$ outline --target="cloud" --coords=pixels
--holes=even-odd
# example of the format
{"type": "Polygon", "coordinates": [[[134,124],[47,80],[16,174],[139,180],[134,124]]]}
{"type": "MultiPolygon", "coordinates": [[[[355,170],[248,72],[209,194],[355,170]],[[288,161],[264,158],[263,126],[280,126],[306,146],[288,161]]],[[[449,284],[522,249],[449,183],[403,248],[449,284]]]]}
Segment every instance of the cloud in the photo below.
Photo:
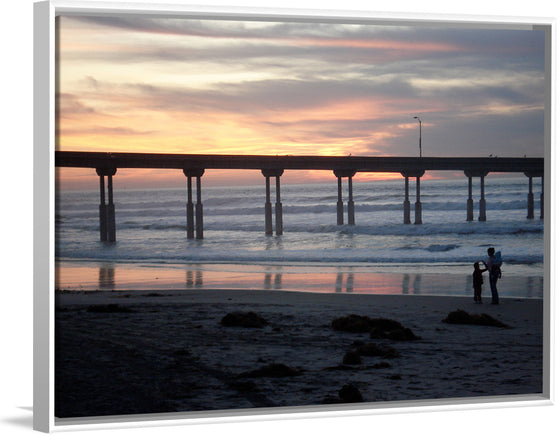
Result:
{"type": "Polygon", "coordinates": [[[65,126],[67,134],[146,135],[155,143],[167,142],[168,149],[234,151],[244,146],[253,153],[282,151],[332,153],[415,155],[418,130],[412,115],[423,116],[427,155],[489,155],[488,148],[498,147],[492,154],[524,155],[543,148],[545,80],[544,73],[544,31],[531,31],[408,26],[340,25],[313,23],[272,23],[117,16],[113,17],[63,17],[61,24],[63,37],[61,70],[65,73],[61,88],[61,116],[76,122],[65,126]]]}
{"type": "Polygon", "coordinates": [[[86,127],[74,128],[67,128],[61,127],[57,134],[68,136],[130,136],[144,136],[157,134],[153,131],[142,131],[131,128],[123,127],[92,126],[84,126],[86,127]]]}
{"type": "Polygon", "coordinates": [[[66,93],[58,93],[56,96],[57,115],[62,118],[66,118],[74,116],[85,115],[90,115],[96,113],[95,109],[86,105],[82,102],[78,96],[72,94],[66,93]]]}

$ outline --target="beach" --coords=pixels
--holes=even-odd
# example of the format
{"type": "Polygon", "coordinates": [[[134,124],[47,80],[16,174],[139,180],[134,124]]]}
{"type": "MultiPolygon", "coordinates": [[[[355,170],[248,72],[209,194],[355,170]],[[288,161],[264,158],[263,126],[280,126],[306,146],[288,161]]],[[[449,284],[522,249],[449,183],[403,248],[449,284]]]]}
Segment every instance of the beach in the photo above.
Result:
{"type": "Polygon", "coordinates": [[[401,401],[458,398],[487,398],[506,395],[537,395],[543,392],[543,299],[502,298],[500,305],[491,305],[487,296],[482,305],[475,304],[470,296],[385,295],[249,290],[192,289],[145,291],[57,291],[56,296],[55,337],[55,415],[62,420],[76,417],[269,408],[344,405],[350,403],[397,403],[401,401]],[[333,320],[351,315],[396,321],[412,334],[414,338],[375,333],[370,330],[347,332],[333,327],[333,320]],[[502,323],[498,326],[447,323],[442,321],[458,309],[473,315],[485,314],[502,323]],[[256,322],[235,327],[223,320],[231,313],[252,313],[256,322]]]}

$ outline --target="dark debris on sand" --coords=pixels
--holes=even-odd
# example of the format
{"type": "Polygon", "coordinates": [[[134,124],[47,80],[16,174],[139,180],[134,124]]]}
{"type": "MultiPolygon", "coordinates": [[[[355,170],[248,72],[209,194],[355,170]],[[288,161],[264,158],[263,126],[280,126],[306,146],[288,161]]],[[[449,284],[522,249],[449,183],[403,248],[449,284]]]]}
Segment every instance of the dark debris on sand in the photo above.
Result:
{"type": "Polygon", "coordinates": [[[388,339],[398,341],[407,341],[421,339],[417,336],[408,328],[405,328],[402,324],[394,320],[382,318],[373,318],[352,314],[347,316],[337,318],[332,321],[331,326],[335,331],[358,333],[362,333],[369,332],[371,338],[375,338],[388,339]]]}
{"type": "Polygon", "coordinates": [[[261,316],[251,311],[249,312],[235,312],[229,313],[222,318],[220,322],[222,326],[231,327],[263,328],[264,326],[268,325],[268,321],[261,316]]]}
{"type": "Polygon", "coordinates": [[[359,403],[364,401],[363,397],[361,393],[357,387],[351,384],[346,384],[340,389],[338,393],[338,397],[328,396],[323,400],[322,404],[330,404],[353,403],[359,403]]]}
{"type": "Polygon", "coordinates": [[[361,355],[356,351],[347,351],[343,358],[343,364],[346,365],[358,365],[362,363],[361,355]]]}
{"type": "Polygon", "coordinates": [[[103,304],[101,305],[91,305],[87,308],[87,312],[94,313],[130,313],[135,312],[131,308],[116,304],[103,304]]]}
{"type": "Polygon", "coordinates": [[[470,314],[463,310],[459,309],[448,314],[446,318],[441,321],[449,324],[461,324],[474,325],[491,326],[503,328],[511,328],[511,327],[485,313],[479,314],[470,314]]]}

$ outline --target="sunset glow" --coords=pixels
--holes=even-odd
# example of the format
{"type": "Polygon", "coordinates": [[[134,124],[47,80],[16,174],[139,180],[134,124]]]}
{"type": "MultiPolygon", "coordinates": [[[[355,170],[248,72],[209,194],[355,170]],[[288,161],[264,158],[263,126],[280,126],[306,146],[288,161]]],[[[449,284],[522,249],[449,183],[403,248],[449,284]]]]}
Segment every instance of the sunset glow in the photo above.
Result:
{"type": "MultiPolygon", "coordinates": [[[[544,35],[542,31],[466,29],[337,24],[199,20],[140,17],[61,17],[57,18],[58,32],[59,87],[57,94],[57,150],[202,154],[308,155],[331,156],[417,156],[418,146],[418,125],[412,116],[421,115],[423,122],[423,151],[425,156],[524,156],[530,149],[536,158],[544,155],[544,35]]],[[[185,181],[175,173],[119,170],[119,179],[130,185],[174,186],[185,181]]],[[[64,188],[78,188],[93,171],[59,169],[59,178],[64,188]]],[[[332,173],[300,173],[301,181],[333,181],[332,173]]],[[[398,174],[360,174],[357,180],[391,179],[402,177],[398,174]]],[[[259,174],[229,174],[237,181],[256,179],[259,174]]],[[[214,171],[216,179],[204,178],[210,183],[227,180],[226,172],[214,171]]]]}

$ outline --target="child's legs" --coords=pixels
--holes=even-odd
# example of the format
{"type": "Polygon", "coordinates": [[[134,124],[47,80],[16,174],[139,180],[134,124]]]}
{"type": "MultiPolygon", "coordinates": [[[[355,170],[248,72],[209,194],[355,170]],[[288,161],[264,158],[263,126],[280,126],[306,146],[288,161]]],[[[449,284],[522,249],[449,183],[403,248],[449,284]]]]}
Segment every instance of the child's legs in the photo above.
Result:
{"type": "Polygon", "coordinates": [[[482,286],[480,285],[476,286],[474,286],[474,297],[475,301],[480,301],[481,299],[481,294],[482,286]]]}

